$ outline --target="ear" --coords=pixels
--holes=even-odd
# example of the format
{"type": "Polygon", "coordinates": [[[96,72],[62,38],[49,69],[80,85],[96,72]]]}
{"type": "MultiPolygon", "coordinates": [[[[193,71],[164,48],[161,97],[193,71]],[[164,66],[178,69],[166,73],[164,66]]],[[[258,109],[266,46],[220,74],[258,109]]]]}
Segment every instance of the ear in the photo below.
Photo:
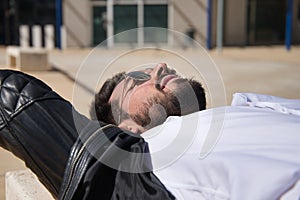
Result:
{"type": "Polygon", "coordinates": [[[136,134],[140,134],[146,131],[147,130],[143,127],[137,124],[132,120],[131,119],[127,119],[123,121],[118,125],[119,128],[127,130],[136,134]]]}

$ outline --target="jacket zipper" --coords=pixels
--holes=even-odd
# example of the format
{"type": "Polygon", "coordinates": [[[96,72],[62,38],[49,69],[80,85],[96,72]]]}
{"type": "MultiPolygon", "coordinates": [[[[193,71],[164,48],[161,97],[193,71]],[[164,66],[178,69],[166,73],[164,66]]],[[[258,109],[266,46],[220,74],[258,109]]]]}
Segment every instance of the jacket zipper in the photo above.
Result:
{"type": "MultiPolygon", "coordinates": [[[[71,180],[73,176],[74,172],[75,166],[76,165],[86,146],[89,142],[90,141],[97,135],[98,131],[97,131],[91,135],[84,143],[80,150],[79,151],[79,152],[71,164],[71,170],[70,175],[67,182],[67,188],[64,193],[62,197],[62,199],[65,199],[66,194],[69,192],[70,188],[71,180]]],[[[102,130],[108,127],[115,126],[111,124],[109,124],[103,127],[101,127],[101,131],[102,130]]]]}

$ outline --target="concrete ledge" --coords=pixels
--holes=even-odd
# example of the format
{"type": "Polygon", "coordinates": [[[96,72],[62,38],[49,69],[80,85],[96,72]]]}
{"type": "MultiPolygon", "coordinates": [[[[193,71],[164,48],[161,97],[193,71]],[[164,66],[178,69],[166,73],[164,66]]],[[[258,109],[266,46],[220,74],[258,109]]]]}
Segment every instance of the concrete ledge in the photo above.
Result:
{"type": "Polygon", "coordinates": [[[6,191],[6,200],[54,200],[54,199],[46,188],[40,183],[35,175],[29,170],[20,170],[22,171],[17,171],[7,172],[5,177],[6,191]]]}
{"type": "Polygon", "coordinates": [[[10,46],[6,48],[7,61],[7,65],[10,67],[16,68],[20,70],[30,71],[35,70],[49,70],[48,59],[48,53],[46,49],[38,48],[22,48],[15,46],[10,46]]]}

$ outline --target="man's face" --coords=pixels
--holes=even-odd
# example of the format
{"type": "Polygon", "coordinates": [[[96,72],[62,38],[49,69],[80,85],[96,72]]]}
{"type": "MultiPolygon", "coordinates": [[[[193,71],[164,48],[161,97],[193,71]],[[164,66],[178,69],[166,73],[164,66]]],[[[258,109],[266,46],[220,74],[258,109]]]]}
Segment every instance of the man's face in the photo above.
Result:
{"type": "MultiPolygon", "coordinates": [[[[167,99],[170,93],[174,94],[177,91],[184,89],[185,85],[188,85],[187,80],[177,75],[176,74],[175,70],[170,69],[163,63],[159,63],[154,68],[142,70],[144,72],[150,75],[149,79],[142,81],[136,81],[130,78],[126,78],[119,83],[114,90],[109,101],[112,103],[114,102],[112,109],[118,109],[118,111],[114,110],[113,111],[116,115],[120,115],[120,109],[123,114],[125,113],[129,116],[135,115],[142,111],[145,105],[149,104],[149,101],[155,99],[161,102],[167,99]]],[[[118,116],[115,116],[116,121],[118,121],[118,116]]],[[[122,119],[116,123],[120,123],[123,119],[122,119]]]]}

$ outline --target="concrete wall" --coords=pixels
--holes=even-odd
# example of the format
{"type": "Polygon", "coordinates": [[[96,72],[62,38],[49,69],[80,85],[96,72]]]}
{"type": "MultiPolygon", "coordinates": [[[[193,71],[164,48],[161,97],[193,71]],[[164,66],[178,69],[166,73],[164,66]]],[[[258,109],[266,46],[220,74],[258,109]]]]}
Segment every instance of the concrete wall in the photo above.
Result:
{"type": "Polygon", "coordinates": [[[92,36],[91,29],[92,31],[91,24],[92,24],[91,9],[89,3],[89,1],[83,0],[65,0],[63,4],[63,22],[65,26],[67,38],[66,39],[66,43],[67,47],[89,47],[91,44],[91,34],[92,36]]]}
{"type": "Polygon", "coordinates": [[[173,16],[173,29],[180,32],[185,33],[191,28],[194,28],[196,31],[195,38],[204,48],[206,44],[207,21],[207,0],[190,0],[186,1],[180,0],[171,0],[173,1],[169,1],[172,7],[174,15],[173,16]]]}
{"type": "Polygon", "coordinates": [[[293,29],[292,40],[293,44],[300,44],[300,19],[298,17],[298,13],[300,12],[299,8],[300,10],[300,0],[294,0],[293,4],[294,8],[293,13],[293,29]]]}
{"type": "Polygon", "coordinates": [[[246,44],[247,38],[247,0],[230,0],[228,1],[224,1],[224,45],[235,45],[242,46],[246,44]]]}
{"type": "MultiPolygon", "coordinates": [[[[172,10],[171,15],[169,12],[169,22],[173,22],[169,26],[174,30],[185,33],[191,28],[196,29],[195,39],[204,47],[206,47],[207,33],[207,0],[190,0],[186,1],[180,0],[169,0],[169,11],[172,10]]],[[[92,21],[91,8],[89,1],[75,0],[64,0],[64,24],[66,29],[67,41],[67,47],[89,47],[92,43],[92,21]]],[[[224,45],[233,46],[242,46],[246,45],[247,39],[247,0],[230,0],[226,1],[224,0],[224,19],[223,42],[224,45]]],[[[300,0],[294,0],[294,10],[293,33],[293,43],[300,43],[300,21],[298,18],[300,0]]],[[[213,9],[212,22],[212,34],[211,36],[212,46],[215,46],[216,42],[217,4],[217,0],[212,0],[213,9]]]]}
{"type": "MultiPolygon", "coordinates": [[[[212,27],[211,34],[212,34],[211,37],[211,43],[212,47],[215,47],[216,46],[217,34],[217,20],[218,8],[217,10],[218,4],[218,0],[213,0],[212,3],[212,20],[211,29],[212,27]]],[[[225,26],[224,23],[223,25],[225,26]]],[[[225,1],[224,2],[225,4],[225,1]]],[[[223,36],[224,38],[224,35],[223,36]]]]}

